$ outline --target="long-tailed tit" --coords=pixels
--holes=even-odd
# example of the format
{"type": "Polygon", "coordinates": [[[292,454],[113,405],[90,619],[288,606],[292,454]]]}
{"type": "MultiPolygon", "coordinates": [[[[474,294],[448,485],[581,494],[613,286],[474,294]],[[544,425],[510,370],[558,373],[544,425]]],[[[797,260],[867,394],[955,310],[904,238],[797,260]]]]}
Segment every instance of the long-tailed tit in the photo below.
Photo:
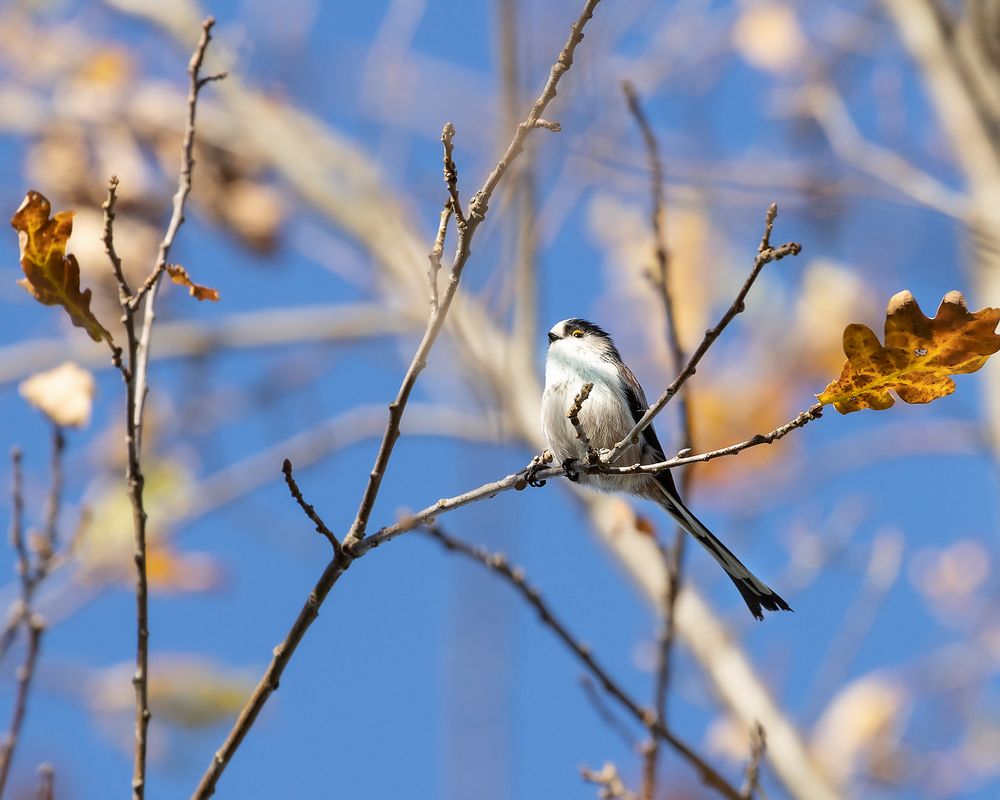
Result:
{"type": "MultiPolygon", "coordinates": [[[[565,463],[586,457],[586,450],[567,415],[568,410],[584,384],[594,385],[577,418],[593,447],[598,450],[611,448],[625,437],[646,411],[647,403],[643,390],[606,332],[591,322],[574,318],[559,322],[548,332],[549,344],[546,365],[546,381],[541,410],[542,430],[550,451],[558,461],[565,463]]],[[[680,500],[670,470],[654,474],[619,475],[581,472],[578,480],[601,490],[627,493],[655,501],[679,524],[704,546],[731,578],[754,616],[763,619],[762,610],[791,610],[786,602],[748,570],[739,560],[680,500]]],[[[651,424],[642,431],[639,443],[625,449],[618,462],[623,464],[648,464],[664,461],[665,455],[651,424]]]]}

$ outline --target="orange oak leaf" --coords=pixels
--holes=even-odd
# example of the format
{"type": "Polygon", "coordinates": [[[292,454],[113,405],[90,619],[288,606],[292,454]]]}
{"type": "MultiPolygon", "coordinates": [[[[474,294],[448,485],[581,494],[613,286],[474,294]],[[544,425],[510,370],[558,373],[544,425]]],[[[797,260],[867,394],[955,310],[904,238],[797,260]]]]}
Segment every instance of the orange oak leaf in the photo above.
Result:
{"type": "Polygon", "coordinates": [[[185,269],[179,265],[167,265],[166,268],[173,282],[177,284],[187,286],[190,291],[190,295],[199,300],[219,301],[220,296],[219,291],[215,289],[194,283],[185,269]]]}
{"type": "Polygon", "coordinates": [[[94,341],[104,340],[113,345],[112,337],[90,310],[91,290],[80,290],[80,269],[75,256],[66,254],[67,242],[72,231],[73,211],[61,211],[50,217],[51,204],[41,193],[31,190],[11,219],[11,225],[18,232],[22,267],[25,277],[17,282],[42,304],[63,306],[75,326],[85,329],[94,341]]]}
{"type": "Polygon", "coordinates": [[[975,372],[983,366],[990,355],[1000,350],[1000,336],[995,331],[1000,318],[1000,309],[988,307],[971,314],[960,291],[952,291],[945,295],[934,318],[926,318],[909,290],[896,293],[888,305],[885,326],[885,345],[880,344],[874,332],[865,325],[851,324],[845,329],[843,341],[847,361],[839,379],[829,384],[818,397],[821,404],[833,404],[842,415],[866,408],[881,410],[891,407],[895,402],[890,390],[906,403],[927,403],[951,393],[956,389],[951,375],[975,372]]]}

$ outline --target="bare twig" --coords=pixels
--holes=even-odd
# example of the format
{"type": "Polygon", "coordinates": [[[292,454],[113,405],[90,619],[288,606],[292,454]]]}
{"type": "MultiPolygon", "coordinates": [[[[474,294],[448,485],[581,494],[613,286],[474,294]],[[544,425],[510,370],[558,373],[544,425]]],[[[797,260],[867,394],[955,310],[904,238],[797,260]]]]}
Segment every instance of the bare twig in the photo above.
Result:
{"type": "Polygon", "coordinates": [[[590,440],[579,419],[579,415],[582,411],[583,405],[589,397],[593,387],[593,383],[586,383],[581,388],[566,414],[574,429],[576,435],[587,454],[588,463],[596,463],[597,454],[590,440]]]}
{"type": "Polygon", "coordinates": [[[44,577],[49,559],[53,556],[58,545],[58,521],[61,504],[61,498],[63,483],[63,453],[65,446],[65,438],[61,427],[53,422],[51,459],[50,460],[50,490],[46,506],[45,523],[45,542],[40,555],[40,574],[37,579],[44,577]]]}
{"type": "Polygon", "coordinates": [[[470,256],[473,236],[486,215],[488,204],[500,180],[522,149],[524,140],[537,123],[548,104],[555,96],[559,80],[572,64],[574,53],[583,36],[583,29],[600,0],[587,0],[579,18],[571,27],[570,35],[551,69],[547,83],[525,120],[516,129],[506,151],[472,200],[463,226],[458,215],[463,210],[452,203],[457,222],[458,238],[449,281],[437,307],[431,311],[423,337],[401,383],[396,399],[389,405],[389,419],[357,513],[340,551],[327,565],[282,643],[275,648],[272,660],[198,784],[193,798],[206,798],[213,795],[217,782],[270,696],[277,688],[281,675],[333,586],[353,561],[364,541],[369,519],[399,432],[400,423],[412,390],[441,329],[456,294],[464,267],[470,256]]]}
{"type": "Polygon", "coordinates": [[[732,785],[685,743],[667,730],[652,710],[641,708],[595,659],[589,647],[578,641],[552,612],[537,590],[528,583],[522,570],[512,566],[503,555],[472,546],[445,533],[436,526],[423,526],[424,530],[444,547],[482,565],[505,580],[534,608],[543,624],[550,629],[577,658],[608,694],[613,698],[653,735],[662,739],[695,768],[704,782],[725,797],[738,800],[739,794],[732,785]]]}
{"type": "Polygon", "coordinates": [[[460,199],[458,187],[458,179],[457,168],[453,159],[454,146],[453,142],[456,131],[452,122],[447,122],[442,129],[441,139],[444,154],[443,159],[444,180],[448,190],[452,212],[454,213],[459,230],[465,229],[467,223],[460,199]]]}
{"type": "Polygon", "coordinates": [[[324,536],[330,543],[336,556],[341,546],[339,541],[316,512],[314,506],[305,500],[293,476],[293,468],[290,460],[286,457],[283,462],[282,471],[291,494],[307,516],[315,523],[317,532],[324,536]]]}
{"type": "MultiPolygon", "coordinates": [[[[27,633],[27,647],[24,661],[17,671],[17,691],[10,724],[4,741],[0,746],[0,797],[2,797],[9,777],[10,769],[26,713],[28,696],[37,663],[41,639],[45,628],[43,619],[32,611],[33,593],[38,581],[44,577],[49,558],[44,546],[36,558],[37,564],[33,566],[27,544],[25,540],[22,459],[20,450],[14,449],[12,453],[12,514],[10,538],[17,560],[17,571],[21,587],[20,612],[17,616],[17,626],[23,625],[27,633]]],[[[61,439],[57,430],[55,453],[61,455],[61,439]]],[[[57,502],[53,513],[58,514],[57,502]]],[[[49,532],[54,531],[54,524],[49,532]]]]}
{"type": "Polygon", "coordinates": [[[741,799],[746,800],[752,800],[754,795],[759,789],[759,774],[762,761],[766,748],[766,734],[762,725],[758,722],[751,735],[751,758],[746,769],[744,782],[740,791],[741,799]]]}
{"type": "Polygon", "coordinates": [[[112,176],[108,185],[108,197],[104,204],[104,245],[119,287],[119,298],[127,340],[127,365],[115,358],[126,386],[126,436],[127,454],[126,478],[133,515],[134,545],[133,558],[136,568],[136,669],[133,679],[135,694],[135,742],[132,787],[133,800],[143,800],[145,793],[147,739],[150,714],[148,698],[148,591],[146,565],[146,531],[147,515],[144,504],[144,478],[141,466],[141,446],[150,348],[155,312],[154,306],[157,286],[166,267],[170,249],[183,222],[185,205],[191,190],[196,111],[199,92],[208,82],[222,78],[223,74],[201,77],[200,72],[215,20],[210,16],[202,23],[202,34],[189,63],[189,91],[178,188],[173,200],[173,210],[152,271],[141,287],[133,294],[125,277],[120,258],[115,250],[113,228],[118,180],[112,176]],[[144,299],[143,325],[137,335],[135,317],[144,299]]]}
{"type": "Polygon", "coordinates": [[[54,800],[54,767],[50,764],[46,763],[39,766],[38,770],[39,776],[39,784],[36,796],[37,800],[54,800]]]}
{"type": "Polygon", "coordinates": [[[136,429],[141,446],[142,422],[147,391],[147,374],[153,324],[155,317],[155,296],[160,279],[167,266],[170,251],[179,230],[185,219],[185,207],[192,185],[196,113],[199,93],[207,83],[224,78],[225,72],[202,78],[200,71],[215,22],[214,17],[209,16],[202,24],[202,33],[188,65],[189,83],[189,92],[187,100],[187,116],[182,144],[182,152],[178,188],[174,196],[172,212],[164,237],[160,244],[156,262],[153,270],[145,282],[129,301],[128,307],[132,314],[136,312],[141,302],[145,298],[142,329],[139,345],[138,359],[133,365],[134,378],[136,386],[134,416],[136,429]]]}
{"type": "Polygon", "coordinates": [[[606,762],[600,771],[595,771],[585,767],[581,769],[581,776],[584,781],[601,787],[597,796],[603,800],[639,800],[639,796],[629,790],[620,776],[616,766],[610,762],[606,762]]]}
{"type": "Polygon", "coordinates": [[[607,727],[615,732],[630,750],[635,750],[638,744],[635,737],[622,719],[615,715],[613,711],[609,708],[594,682],[589,675],[584,674],[580,676],[580,684],[587,699],[597,714],[607,727]]]}
{"type": "Polygon", "coordinates": [[[452,200],[449,198],[445,203],[440,214],[439,224],[433,247],[428,256],[429,268],[430,304],[432,311],[437,310],[439,299],[438,280],[448,224],[453,208],[452,200]]]}
{"type": "Polygon", "coordinates": [[[657,473],[669,468],[705,462],[720,457],[735,455],[748,448],[764,444],[770,444],[782,438],[797,429],[822,416],[823,404],[817,403],[799,414],[795,418],[765,434],[758,434],[751,438],[727,447],[701,454],[679,457],[648,465],[635,464],[630,466],[616,467],[601,465],[590,469],[596,472],[611,474],[634,474],[646,472],[657,473]]]}
{"type": "Polygon", "coordinates": [[[124,272],[122,261],[116,250],[114,243],[113,228],[116,215],[114,210],[117,198],[117,190],[119,183],[117,176],[112,175],[108,182],[108,196],[102,205],[104,213],[104,219],[102,240],[107,254],[112,265],[113,272],[119,287],[119,295],[120,303],[123,307],[131,298],[132,292],[124,272]]]}
{"type": "Polygon", "coordinates": [[[10,536],[10,542],[15,552],[17,560],[17,573],[22,586],[25,589],[30,586],[31,574],[30,561],[24,536],[24,511],[22,453],[19,448],[14,448],[11,452],[12,478],[11,496],[12,502],[12,510],[10,536]]]}
{"type": "Polygon", "coordinates": [[[639,434],[644,430],[690,377],[695,374],[698,363],[722,332],[735,317],[744,310],[745,298],[765,265],[791,255],[797,255],[801,250],[801,245],[791,241],[773,248],[769,241],[777,213],[777,205],[772,203],[766,214],[764,231],[752,269],[733,302],[716,325],[707,331],[702,341],[673,382],[667,387],[655,403],[651,405],[629,433],[606,454],[603,460],[611,465],[630,444],[637,442],[639,434]]]}
{"type": "Polygon", "coordinates": [[[0,661],[4,657],[12,644],[21,625],[29,622],[35,589],[49,574],[58,539],[58,520],[61,504],[62,473],[62,459],[65,442],[61,428],[53,423],[52,455],[50,464],[51,476],[50,489],[46,507],[44,536],[35,543],[35,563],[31,564],[31,557],[24,533],[23,483],[20,450],[12,450],[12,466],[13,470],[11,544],[15,551],[20,587],[20,597],[0,635],[0,661]]]}
{"type": "Polygon", "coordinates": [[[17,671],[17,693],[10,724],[4,743],[0,747],[0,796],[2,796],[7,782],[15,750],[26,713],[28,695],[37,662],[42,635],[44,631],[44,622],[38,614],[30,614],[25,623],[28,634],[27,650],[24,661],[17,671]]]}

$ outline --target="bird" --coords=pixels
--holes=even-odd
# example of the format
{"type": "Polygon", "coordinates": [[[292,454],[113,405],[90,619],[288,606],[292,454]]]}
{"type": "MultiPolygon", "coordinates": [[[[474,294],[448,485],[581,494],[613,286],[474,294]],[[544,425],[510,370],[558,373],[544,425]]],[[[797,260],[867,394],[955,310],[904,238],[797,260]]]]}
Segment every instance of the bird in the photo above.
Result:
{"type": "MultiPolygon", "coordinates": [[[[598,325],[581,318],[570,318],[556,323],[548,333],[548,347],[545,365],[545,386],[541,406],[541,426],[548,449],[556,461],[561,462],[571,478],[602,491],[630,494],[656,502],[683,528],[705,547],[733,581],[754,617],[763,620],[763,611],[792,610],[787,602],[754,575],[682,502],[670,471],[636,474],[608,474],[573,470],[573,464],[587,458],[588,452],[568,416],[568,411],[586,383],[593,386],[576,417],[595,451],[608,450],[625,438],[647,410],[646,396],[634,374],[624,362],[610,335],[598,325]]],[[[620,464],[650,464],[666,460],[654,428],[650,424],[641,431],[638,443],[629,445],[618,460],[620,464]]]]}

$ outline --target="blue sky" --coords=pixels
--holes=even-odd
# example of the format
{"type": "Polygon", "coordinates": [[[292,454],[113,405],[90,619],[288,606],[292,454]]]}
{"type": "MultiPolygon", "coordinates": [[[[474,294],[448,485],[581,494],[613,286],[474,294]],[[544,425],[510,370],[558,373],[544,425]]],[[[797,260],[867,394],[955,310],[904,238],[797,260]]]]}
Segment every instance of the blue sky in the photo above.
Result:
{"type": "MultiPolygon", "coordinates": [[[[219,797],[589,798],[596,793],[579,779],[579,766],[614,761],[635,786],[639,760],[597,714],[580,686],[578,664],[508,586],[411,533],[360,561],[335,588],[272,699],[220,783],[219,797]]],[[[539,255],[540,330],[567,316],[593,317],[616,332],[652,396],[669,376],[643,352],[643,324],[614,293],[614,274],[588,217],[591,200],[603,191],[644,209],[647,197],[636,132],[628,118],[596,161],[631,180],[587,179],[570,202],[555,192],[582,148],[607,144],[576,134],[624,112],[607,90],[637,69],[674,63],[675,73],[644,100],[665,150],[671,202],[683,206],[695,191],[711,227],[720,272],[706,281],[736,284],[752,257],[767,203],[782,206],[774,239],[802,241],[806,255],[774,267],[746,315],[779,315],[794,304],[808,260],[835,260],[863,278],[876,310],[898,289],[911,288],[928,314],[949,289],[962,288],[974,309],[1000,300],[974,296],[962,226],[904,200],[840,165],[813,128],[781,116],[781,94],[795,79],[758,70],[727,50],[697,61],[698,38],[686,53],[658,55],[659,4],[602,4],[551,114],[566,131],[535,133],[543,246],[539,255]],[[767,172],[787,159],[807,165],[791,180],[767,172]],[[759,180],[765,186],[735,194],[727,183],[759,180]],[[705,163],[733,174],[710,178],[705,163]]],[[[728,622],[790,718],[808,729],[831,696],[814,682],[849,626],[844,607],[874,616],[836,684],[883,670],[919,696],[922,670],[942,648],[975,641],[976,629],[935,615],[911,579],[915,553],[972,537],[996,558],[996,470],[985,452],[895,457],[937,424],[981,420],[977,376],[967,376],[955,395],[932,405],[827,417],[779,444],[798,459],[800,478],[788,486],[733,463],[734,479],[756,502],[745,512],[725,500],[726,484],[709,484],[692,498],[699,514],[797,610],[754,625],[733,588],[701,550],[688,548],[688,574],[728,622]],[[873,542],[887,530],[903,532],[901,575],[874,608],[855,607],[873,542]],[[788,544],[804,528],[823,543],[845,537],[813,583],[778,586],[792,571],[788,544]],[[867,465],[842,471],[829,458],[843,442],[867,465]],[[886,453],[865,450],[890,423],[901,431],[886,453]]],[[[249,0],[212,4],[220,40],[235,50],[243,79],[305,110],[363,148],[430,244],[441,202],[439,126],[454,121],[462,194],[470,198],[508,137],[497,113],[496,17],[490,5],[448,1],[328,4],[297,0],[278,9],[249,0]],[[396,84],[406,120],[383,98],[396,84]],[[374,41],[391,47],[370,63],[374,41]]],[[[358,405],[386,403],[393,395],[417,340],[407,337],[350,344],[279,347],[154,364],[152,404],[172,396],[158,452],[182,463],[198,479],[358,405]]],[[[175,532],[180,549],[208,553],[224,576],[208,593],[154,595],[150,610],[152,667],[191,653],[256,680],[324,566],[329,550],[287,496],[276,460],[272,479],[257,490],[185,524],[175,532]]],[[[597,541],[574,497],[555,481],[544,489],[507,494],[442,519],[450,533],[507,553],[625,688],[647,703],[652,677],[642,668],[656,625],[651,609],[597,541]]],[[[134,602],[128,587],[68,590],[70,613],[46,634],[38,681],[14,769],[14,784],[26,791],[39,761],[55,762],[60,798],[91,798],[125,790],[131,775],[130,715],[94,713],[94,677],[133,657],[134,602]]],[[[162,319],[209,319],[239,311],[355,301],[367,294],[322,265],[329,255],[300,245],[319,228],[340,257],[371,270],[371,258],[290,190],[280,187],[288,216],[274,253],[253,253],[195,209],[173,255],[224,296],[219,306],[197,305],[173,291],[163,299],[162,319]]],[[[400,441],[373,517],[373,525],[507,474],[533,455],[518,442],[484,445],[405,435],[400,441]]],[[[889,30],[879,45],[844,57],[834,72],[865,135],[885,135],[871,91],[880,70],[894,69],[907,134],[888,142],[954,188],[960,188],[919,87],[889,30]]],[[[187,55],[156,28],[97,4],[66,4],[39,17],[40,27],[69,23],[94,41],[117,41],[138,71],[181,86],[187,55]]],[[[906,754],[931,765],[961,743],[970,705],[995,724],[997,683],[991,672],[972,687],[920,695],[902,729],[906,754]]],[[[335,532],[350,525],[378,442],[368,437],[298,473],[301,487],[335,532]]],[[[154,716],[150,799],[189,795],[229,725],[193,730],[160,725],[154,716]]],[[[66,528],[99,466],[99,441],[122,415],[121,381],[106,368],[99,372],[94,420],[87,430],[69,434],[66,528]]],[[[13,233],[4,252],[0,346],[56,335],[78,336],[12,284],[18,270],[13,233]]],[[[44,497],[48,427],[8,383],[0,387],[4,447],[24,447],[33,507],[44,497]]],[[[563,0],[524,10],[522,76],[532,98],[578,9],[563,0]]],[[[719,709],[690,655],[679,650],[670,707],[674,729],[701,749],[719,709]]],[[[465,283],[487,293],[509,250],[502,204],[496,203],[475,244],[465,283]]],[[[13,212],[25,190],[24,140],[7,130],[0,142],[5,203],[13,212]]],[[[672,797],[702,795],[689,768],[667,755],[663,780],[672,797]]],[[[698,372],[736,363],[751,333],[738,325],[698,372]]],[[[740,9],[728,3],[688,4],[724,30],[740,9]]],[[[991,575],[972,604],[988,622],[997,587],[991,575]]],[[[824,54],[824,13],[812,11],[801,24],[824,54]]],[[[986,776],[961,796],[994,797],[998,778],[986,776]]],[[[456,384],[452,404],[476,413],[476,393],[456,384]]],[[[819,384],[783,401],[796,410],[810,405],[819,384]]],[[[11,702],[14,654],[4,665],[4,703],[11,702]]],[[[711,756],[738,783],[740,765],[711,756]]],[[[901,796],[884,787],[866,786],[865,796],[901,796]]],[[[669,528],[653,508],[643,508],[664,534],[669,528]]],[[[769,797],[783,792],[765,768],[769,797]]],[[[415,400],[441,400],[422,384],[415,400]]],[[[539,336],[536,367],[541,371],[545,341],[539,336]]],[[[447,366],[431,359],[430,381],[447,366]]],[[[923,796],[916,780],[904,796],[923,796]]]]}

